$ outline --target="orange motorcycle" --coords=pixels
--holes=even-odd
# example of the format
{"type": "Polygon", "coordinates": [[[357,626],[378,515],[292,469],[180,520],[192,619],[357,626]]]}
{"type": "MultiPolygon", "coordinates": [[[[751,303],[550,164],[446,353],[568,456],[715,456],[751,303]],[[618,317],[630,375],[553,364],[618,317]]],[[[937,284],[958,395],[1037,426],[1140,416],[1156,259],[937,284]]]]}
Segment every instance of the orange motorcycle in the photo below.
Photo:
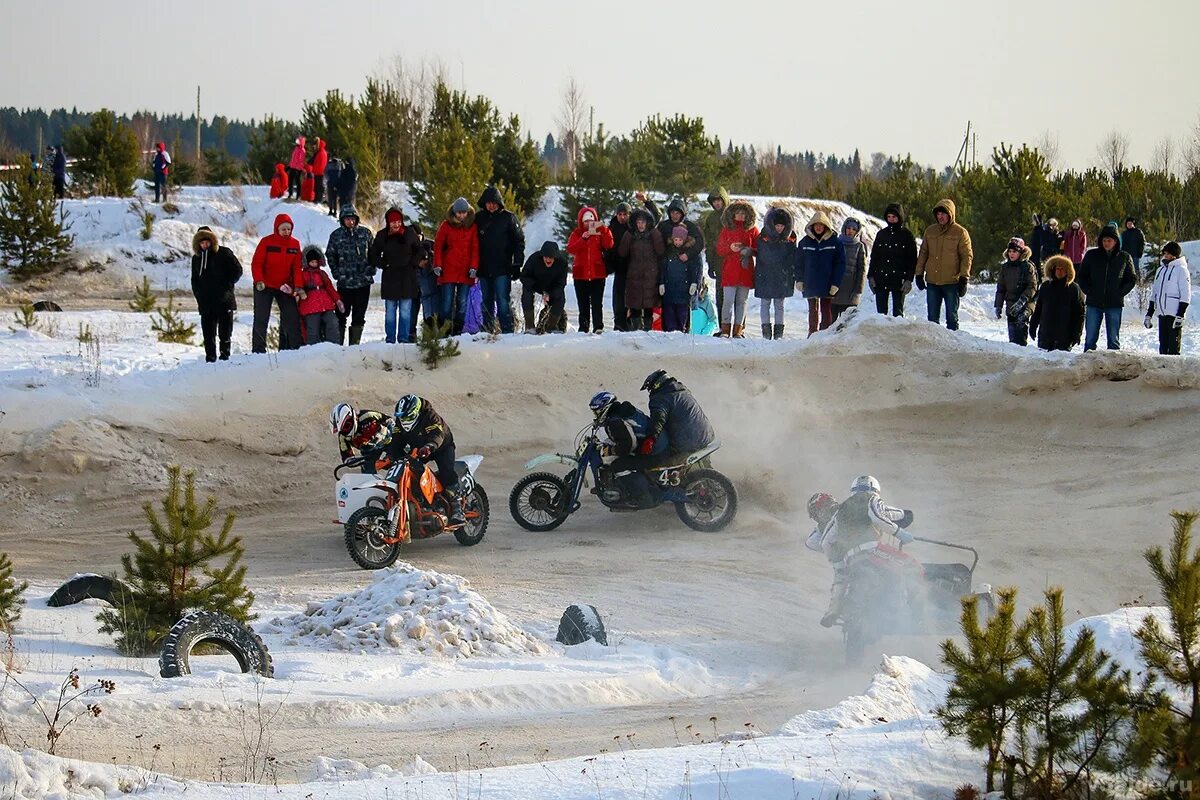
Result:
{"type": "Polygon", "coordinates": [[[360,476],[369,479],[352,486],[339,486],[339,504],[354,505],[362,497],[362,505],[350,514],[344,525],[346,547],[352,559],[361,568],[371,570],[386,568],[395,562],[403,545],[415,539],[430,538],[451,531],[459,543],[465,546],[477,545],[484,537],[489,519],[488,499],[483,487],[476,482],[475,475],[483,459],[478,455],[468,455],[455,462],[458,479],[458,491],[453,501],[461,504],[465,524],[455,525],[448,521],[453,511],[434,470],[421,461],[413,450],[389,467],[386,477],[360,476]],[[343,488],[348,496],[341,499],[343,488]]]}

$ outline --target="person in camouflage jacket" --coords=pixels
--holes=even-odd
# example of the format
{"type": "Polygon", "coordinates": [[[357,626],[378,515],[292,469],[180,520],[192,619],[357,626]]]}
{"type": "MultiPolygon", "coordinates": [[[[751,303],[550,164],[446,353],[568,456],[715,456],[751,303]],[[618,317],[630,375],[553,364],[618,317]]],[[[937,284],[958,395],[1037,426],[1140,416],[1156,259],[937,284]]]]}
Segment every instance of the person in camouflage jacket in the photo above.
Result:
{"type": "Polygon", "coordinates": [[[343,301],[345,311],[339,313],[340,342],[346,344],[346,321],[350,319],[349,344],[354,345],[360,342],[376,270],[369,262],[369,252],[373,239],[372,232],[360,224],[359,216],[352,205],[344,205],[340,212],[340,226],[330,234],[325,253],[330,270],[337,284],[337,290],[343,301]]]}

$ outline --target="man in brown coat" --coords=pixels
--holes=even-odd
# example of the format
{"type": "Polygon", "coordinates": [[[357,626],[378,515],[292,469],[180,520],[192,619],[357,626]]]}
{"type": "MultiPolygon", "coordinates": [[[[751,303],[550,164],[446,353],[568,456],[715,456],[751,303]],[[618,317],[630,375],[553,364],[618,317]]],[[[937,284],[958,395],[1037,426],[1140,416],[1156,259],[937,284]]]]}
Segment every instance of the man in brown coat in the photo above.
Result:
{"type": "Polygon", "coordinates": [[[969,232],[955,221],[956,207],[951,199],[942,199],[934,208],[935,223],[926,229],[920,248],[916,268],[916,283],[919,289],[926,291],[928,320],[939,324],[943,301],[946,309],[946,328],[957,331],[959,302],[966,291],[973,261],[973,251],[969,232]]]}

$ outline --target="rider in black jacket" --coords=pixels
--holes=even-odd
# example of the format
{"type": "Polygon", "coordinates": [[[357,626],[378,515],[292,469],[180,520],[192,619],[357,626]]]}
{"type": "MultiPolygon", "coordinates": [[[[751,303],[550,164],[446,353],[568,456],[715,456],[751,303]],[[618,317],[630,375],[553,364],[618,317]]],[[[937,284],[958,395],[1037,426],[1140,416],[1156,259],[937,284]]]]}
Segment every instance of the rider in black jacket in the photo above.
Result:
{"type": "Polygon", "coordinates": [[[395,425],[387,452],[394,462],[400,462],[411,451],[416,450],[416,457],[423,462],[433,461],[436,465],[439,479],[452,512],[449,522],[453,525],[462,525],[466,521],[457,494],[459,481],[456,468],[456,455],[454,438],[449,426],[428,401],[410,393],[399,400],[395,410],[395,425]]]}

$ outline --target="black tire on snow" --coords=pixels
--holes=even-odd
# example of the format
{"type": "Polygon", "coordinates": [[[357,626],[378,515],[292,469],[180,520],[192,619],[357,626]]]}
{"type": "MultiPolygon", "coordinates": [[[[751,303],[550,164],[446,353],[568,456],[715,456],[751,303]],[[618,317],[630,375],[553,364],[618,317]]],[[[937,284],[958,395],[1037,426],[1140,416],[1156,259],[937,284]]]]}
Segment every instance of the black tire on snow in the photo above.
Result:
{"type": "Polygon", "coordinates": [[[166,678],[178,677],[191,674],[189,659],[194,648],[202,643],[214,645],[232,655],[237,661],[243,673],[253,673],[266,677],[273,677],[273,663],[267,648],[260,637],[249,627],[220,612],[210,611],[198,611],[187,615],[173,626],[165,639],[159,658],[160,676],[166,678]]]}
{"type": "Polygon", "coordinates": [[[373,559],[365,549],[370,543],[370,533],[360,532],[360,523],[364,522],[369,525],[387,524],[387,510],[368,505],[355,511],[346,522],[344,528],[344,541],[348,552],[354,562],[362,569],[373,570],[386,568],[396,561],[400,553],[401,546],[399,542],[389,545],[371,546],[371,550],[378,550],[381,556],[373,559]]]}
{"type": "Polygon", "coordinates": [[[857,666],[862,662],[871,636],[862,626],[851,621],[843,623],[843,631],[845,662],[847,666],[857,666]]]}
{"type": "Polygon", "coordinates": [[[566,609],[561,618],[555,640],[565,645],[576,645],[591,639],[604,646],[608,646],[606,629],[595,607],[591,605],[581,604],[572,604],[566,609]]]}
{"type": "Polygon", "coordinates": [[[547,472],[538,472],[526,476],[519,480],[510,493],[509,506],[512,517],[522,527],[533,532],[543,532],[552,530],[560,526],[570,514],[565,508],[570,490],[561,477],[547,472]],[[543,499],[552,502],[557,501],[558,507],[549,506],[544,509],[537,509],[530,505],[530,510],[549,515],[549,519],[543,522],[531,521],[522,514],[521,495],[525,489],[536,484],[541,485],[531,491],[529,501],[533,501],[535,492],[544,491],[547,497],[538,499],[539,504],[543,499]]]}
{"type": "Polygon", "coordinates": [[[728,478],[718,471],[709,469],[698,469],[690,472],[685,476],[682,488],[690,496],[695,485],[703,483],[725,495],[726,506],[723,513],[718,516],[705,520],[693,515],[690,509],[694,506],[697,512],[706,513],[705,505],[698,503],[676,503],[677,516],[691,529],[707,532],[716,532],[725,528],[736,516],[738,501],[736,489],[728,478]]]}
{"type": "Polygon", "coordinates": [[[63,583],[51,596],[47,602],[48,607],[63,607],[76,604],[87,599],[97,599],[115,607],[119,605],[119,596],[129,594],[128,586],[114,577],[95,574],[80,574],[63,583]]]}
{"type": "Polygon", "coordinates": [[[480,515],[478,522],[473,524],[470,519],[463,527],[454,530],[455,537],[462,546],[472,546],[478,544],[485,536],[490,517],[490,508],[488,498],[482,486],[476,484],[467,499],[464,511],[469,512],[478,511],[480,515]]]}

